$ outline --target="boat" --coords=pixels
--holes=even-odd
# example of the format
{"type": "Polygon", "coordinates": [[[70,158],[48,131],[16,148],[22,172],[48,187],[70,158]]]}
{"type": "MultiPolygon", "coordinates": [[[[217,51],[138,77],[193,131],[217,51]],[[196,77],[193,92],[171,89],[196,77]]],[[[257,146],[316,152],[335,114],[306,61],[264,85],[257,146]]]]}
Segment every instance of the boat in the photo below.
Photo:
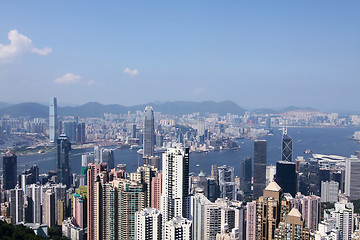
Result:
{"type": "Polygon", "coordinates": [[[314,152],[310,149],[308,149],[303,152],[306,154],[310,154],[314,152]]]}
{"type": "Polygon", "coordinates": [[[200,167],[200,165],[198,164],[196,164],[196,167],[200,167]]]}

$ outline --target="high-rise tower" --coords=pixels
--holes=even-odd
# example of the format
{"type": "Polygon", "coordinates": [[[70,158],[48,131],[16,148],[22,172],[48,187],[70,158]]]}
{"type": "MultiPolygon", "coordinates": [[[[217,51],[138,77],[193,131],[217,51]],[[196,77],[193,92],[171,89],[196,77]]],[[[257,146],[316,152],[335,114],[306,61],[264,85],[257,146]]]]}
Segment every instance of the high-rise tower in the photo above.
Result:
{"type": "Polygon", "coordinates": [[[262,191],[265,189],[266,185],[266,169],[267,147],[267,141],[265,140],[257,140],[255,141],[254,142],[254,158],[253,179],[253,198],[256,199],[260,196],[262,195],[262,191]]]}
{"type": "Polygon", "coordinates": [[[3,188],[6,190],[14,189],[17,183],[17,157],[14,153],[8,152],[7,152],[3,158],[3,188]]]}
{"type": "Polygon", "coordinates": [[[292,162],[293,145],[293,141],[291,137],[287,134],[287,130],[286,126],[283,130],[282,141],[282,149],[281,160],[283,161],[292,162]]]}
{"type": "Polygon", "coordinates": [[[154,117],[153,110],[151,106],[147,106],[145,109],[144,114],[144,124],[143,143],[143,156],[145,157],[154,155],[154,117]]]}
{"type": "Polygon", "coordinates": [[[161,210],[163,214],[163,219],[165,222],[170,220],[175,217],[180,216],[187,217],[188,213],[188,209],[189,201],[188,197],[189,193],[189,148],[182,149],[174,148],[169,148],[163,155],[162,161],[163,163],[162,187],[161,206],[161,210]]]}
{"type": "Polygon", "coordinates": [[[252,159],[248,157],[242,159],[241,166],[241,190],[243,191],[245,195],[247,195],[251,194],[251,188],[252,170],[252,159]]]}
{"type": "Polygon", "coordinates": [[[50,99],[49,108],[49,139],[50,143],[55,143],[55,142],[57,138],[57,128],[58,130],[57,123],[57,100],[55,97],[51,97],[50,99]]]}
{"type": "Polygon", "coordinates": [[[58,139],[57,142],[57,183],[62,183],[66,185],[69,188],[71,183],[70,178],[70,164],[71,158],[70,154],[71,150],[71,144],[68,138],[65,134],[61,134],[58,139]]]}

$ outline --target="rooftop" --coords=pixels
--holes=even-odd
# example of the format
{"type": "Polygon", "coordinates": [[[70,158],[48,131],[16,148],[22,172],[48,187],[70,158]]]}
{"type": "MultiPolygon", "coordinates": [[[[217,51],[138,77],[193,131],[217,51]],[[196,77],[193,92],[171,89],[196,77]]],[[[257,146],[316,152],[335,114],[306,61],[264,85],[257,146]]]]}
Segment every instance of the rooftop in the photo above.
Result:
{"type": "Polygon", "coordinates": [[[277,192],[281,190],[281,187],[274,181],[272,182],[270,182],[266,188],[265,189],[265,190],[270,191],[275,191],[277,192]]]}

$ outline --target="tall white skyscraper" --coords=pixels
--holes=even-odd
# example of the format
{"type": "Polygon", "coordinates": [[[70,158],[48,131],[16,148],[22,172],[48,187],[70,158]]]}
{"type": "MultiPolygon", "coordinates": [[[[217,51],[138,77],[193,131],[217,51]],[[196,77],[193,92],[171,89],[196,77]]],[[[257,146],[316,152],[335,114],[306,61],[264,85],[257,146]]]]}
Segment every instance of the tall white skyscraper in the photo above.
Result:
{"type": "Polygon", "coordinates": [[[145,109],[144,114],[143,143],[143,155],[144,157],[149,156],[153,156],[154,154],[155,137],[154,124],[154,117],[153,110],[151,106],[147,106],[145,109]]]}
{"type": "Polygon", "coordinates": [[[162,226],[161,213],[158,209],[152,208],[146,208],[142,210],[135,213],[135,240],[146,240],[151,239],[155,240],[163,238],[162,237],[162,226]]]}
{"type": "Polygon", "coordinates": [[[170,220],[177,216],[188,217],[189,205],[189,201],[188,197],[189,193],[189,149],[170,148],[163,154],[162,163],[162,167],[163,171],[161,205],[161,209],[163,216],[163,223],[170,220]]]}
{"type": "Polygon", "coordinates": [[[55,97],[51,97],[50,99],[49,108],[49,139],[50,143],[55,143],[55,142],[57,139],[57,132],[58,128],[57,123],[57,100],[55,97]]]}

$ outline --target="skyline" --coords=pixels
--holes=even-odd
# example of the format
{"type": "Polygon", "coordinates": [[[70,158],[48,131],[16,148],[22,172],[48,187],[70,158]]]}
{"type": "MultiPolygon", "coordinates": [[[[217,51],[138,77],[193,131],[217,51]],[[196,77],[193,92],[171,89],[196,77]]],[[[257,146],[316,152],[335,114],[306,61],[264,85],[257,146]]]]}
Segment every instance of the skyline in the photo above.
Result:
{"type": "Polygon", "coordinates": [[[16,3],[5,1],[0,11],[0,81],[3,91],[0,101],[9,103],[30,102],[47,103],[50,96],[56,96],[61,103],[81,105],[87,102],[100,102],[104,104],[118,104],[127,106],[152,102],[181,101],[218,101],[230,100],[247,109],[262,108],[280,108],[288,106],[311,107],[325,111],[348,110],[360,110],[354,103],[360,100],[356,90],[360,86],[358,70],[360,33],[359,17],[356,11],[360,3],[353,1],[342,3],[329,1],[290,3],[277,1],[276,4],[263,2],[253,3],[210,3],[202,1],[194,3],[186,2],[177,3],[159,2],[154,3],[118,2],[110,1],[107,5],[88,1],[84,12],[84,2],[66,1],[51,3],[45,1],[33,2],[22,1],[23,8],[19,9],[16,3]]]}

